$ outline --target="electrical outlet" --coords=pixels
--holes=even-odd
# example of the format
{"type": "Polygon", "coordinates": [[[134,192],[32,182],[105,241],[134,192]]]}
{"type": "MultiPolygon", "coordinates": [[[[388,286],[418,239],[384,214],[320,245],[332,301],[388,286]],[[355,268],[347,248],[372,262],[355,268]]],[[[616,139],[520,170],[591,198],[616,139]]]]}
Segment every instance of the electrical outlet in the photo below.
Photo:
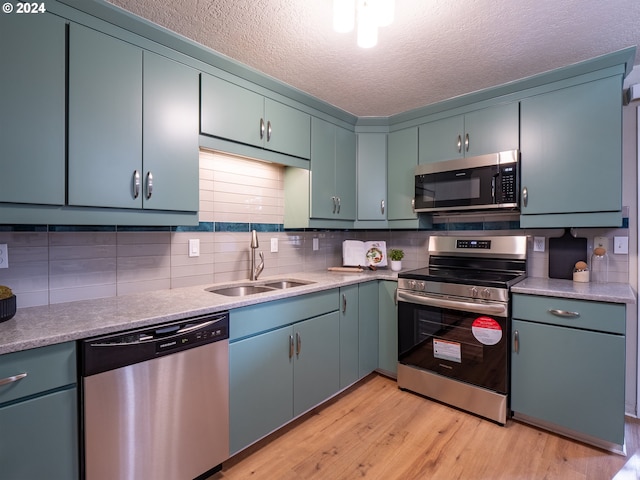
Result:
{"type": "Polygon", "coordinates": [[[628,237],[624,236],[620,236],[622,237],[614,237],[614,254],[628,254],[628,237]]]}
{"type": "Polygon", "coordinates": [[[278,252],[278,238],[271,238],[271,246],[270,250],[273,254],[274,253],[278,252]]]}
{"type": "Polygon", "coordinates": [[[606,237],[594,237],[594,243],[593,245],[594,249],[598,247],[603,247],[604,249],[608,251],[609,250],[608,245],[608,238],[606,237]]]}
{"type": "Polygon", "coordinates": [[[0,269],[3,268],[7,268],[9,267],[8,260],[8,248],[7,244],[0,244],[0,269]]]}
{"type": "Polygon", "coordinates": [[[191,257],[199,257],[200,251],[200,244],[199,239],[189,239],[188,242],[188,256],[191,257]]]}
{"type": "Polygon", "coordinates": [[[545,250],[545,237],[539,237],[535,236],[534,239],[533,251],[536,252],[544,252],[545,250]]]}

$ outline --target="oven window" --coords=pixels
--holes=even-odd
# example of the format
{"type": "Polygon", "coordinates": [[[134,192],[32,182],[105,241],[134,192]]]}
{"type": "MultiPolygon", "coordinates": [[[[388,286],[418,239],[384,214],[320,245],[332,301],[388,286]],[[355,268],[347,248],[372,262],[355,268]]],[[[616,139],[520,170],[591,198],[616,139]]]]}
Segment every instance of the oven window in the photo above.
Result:
{"type": "Polygon", "coordinates": [[[507,319],[468,312],[418,305],[399,301],[398,312],[398,342],[399,362],[411,366],[427,370],[502,393],[507,393],[508,342],[509,336],[507,319]]]}

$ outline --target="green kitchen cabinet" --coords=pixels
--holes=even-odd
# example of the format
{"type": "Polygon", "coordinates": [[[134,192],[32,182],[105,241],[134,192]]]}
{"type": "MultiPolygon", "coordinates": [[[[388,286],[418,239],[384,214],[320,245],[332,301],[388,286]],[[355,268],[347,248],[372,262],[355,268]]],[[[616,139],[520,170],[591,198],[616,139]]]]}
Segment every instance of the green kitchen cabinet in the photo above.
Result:
{"type": "Polygon", "coordinates": [[[342,287],[340,289],[340,389],[344,388],[356,382],[359,378],[359,286],[356,284],[342,287]]]}
{"type": "Polygon", "coordinates": [[[474,110],[464,114],[451,116],[435,120],[419,126],[419,163],[421,164],[494,153],[510,150],[515,150],[519,148],[519,102],[512,102],[474,110]]]}
{"type": "Polygon", "coordinates": [[[48,13],[34,15],[3,15],[0,31],[0,57],[2,86],[0,93],[0,109],[2,121],[0,127],[0,202],[49,205],[63,205],[65,201],[65,42],[65,20],[48,13]]]}
{"type": "Polygon", "coordinates": [[[11,380],[0,385],[0,459],[2,478],[13,479],[51,478],[79,479],[78,446],[78,421],[75,356],[75,343],[69,342],[0,356],[0,380],[11,380]],[[17,379],[22,373],[27,375],[17,379]]]}
{"type": "Polygon", "coordinates": [[[68,205],[79,206],[189,211],[198,211],[198,76],[195,70],[100,32],[71,23],[69,37],[69,76],[68,205]]]}
{"type": "Polygon", "coordinates": [[[387,133],[357,133],[357,220],[364,220],[379,221],[387,219],[387,180],[386,176],[387,168],[387,133]]]}
{"type": "Polygon", "coordinates": [[[379,336],[378,359],[378,369],[384,373],[395,377],[397,373],[398,347],[397,334],[397,303],[396,299],[397,285],[396,281],[387,281],[379,281],[379,336]]]}
{"type": "Polygon", "coordinates": [[[378,368],[379,321],[379,305],[378,301],[379,291],[379,281],[369,281],[358,285],[358,304],[359,308],[358,313],[358,377],[361,379],[378,368]]]}
{"type": "Polygon", "coordinates": [[[415,182],[415,169],[418,164],[418,126],[392,132],[388,136],[387,171],[387,217],[388,221],[397,220],[414,220],[418,218],[414,208],[415,182]]]}
{"type": "Polygon", "coordinates": [[[622,122],[622,75],[614,75],[523,99],[521,103],[521,212],[520,223],[522,228],[551,227],[588,227],[621,226],[622,222],[622,122]]]}
{"type": "Polygon", "coordinates": [[[625,338],[626,316],[625,305],[553,297],[513,294],[513,304],[511,394],[511,408],[516,418],[610,450],[621,451],[624,441],[625,381],[625,338]]]}
{"type": "Polygon", "coordinates": [[[310,217],[337,220],[354,220],[356,215],[356,137],[354,133],[321,119],[313,117],[311,123],[311,134],[310,217]]]}
{"type": "Polygon", "coordinates": [[[310,158],[310,115],[248,89],[214,76],[206,74],[201,74],[201,130],[203,134],[222,138],[306,159],[310,158]]]}

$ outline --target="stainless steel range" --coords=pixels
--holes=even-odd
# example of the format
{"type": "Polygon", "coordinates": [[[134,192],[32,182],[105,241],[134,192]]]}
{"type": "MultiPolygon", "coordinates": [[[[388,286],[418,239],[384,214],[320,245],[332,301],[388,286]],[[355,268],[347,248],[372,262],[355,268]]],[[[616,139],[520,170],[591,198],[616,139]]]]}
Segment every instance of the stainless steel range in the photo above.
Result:
{"type": "Polygon", "coordinates": [[[398,386],[500,423],[505,424],[507,419],[509,386],[509,349],[511,326],[510,287],[526,277],[527,236],[487,236],[477,237],[433,236],[429,239],[429,267],[400,273],[398,281],[398,386]]]}

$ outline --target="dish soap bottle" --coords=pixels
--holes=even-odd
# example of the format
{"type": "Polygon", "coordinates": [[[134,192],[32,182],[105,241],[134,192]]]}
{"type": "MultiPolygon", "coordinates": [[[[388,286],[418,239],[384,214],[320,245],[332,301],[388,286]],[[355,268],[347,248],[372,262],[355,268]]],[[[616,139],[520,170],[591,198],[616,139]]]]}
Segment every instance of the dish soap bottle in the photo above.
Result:
{"type": "Polygon", "coordinates": [[[608,272],[609,266],[608,264],[609,260],[606,249],[602,247],[595,248],[591,257],[591,272],[592,282],[597,283],[608,283],[608,272]]]}

